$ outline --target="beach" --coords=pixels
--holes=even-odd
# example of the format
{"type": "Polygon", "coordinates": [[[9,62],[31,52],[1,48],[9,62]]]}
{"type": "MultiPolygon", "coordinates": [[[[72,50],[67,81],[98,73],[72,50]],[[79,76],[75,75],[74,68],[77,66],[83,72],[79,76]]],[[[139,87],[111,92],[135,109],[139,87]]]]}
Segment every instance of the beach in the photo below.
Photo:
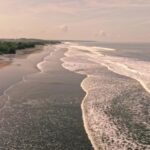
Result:
{"type": "Polygon", "coordinates": [[[10,64],[12,62],[0,60],[0,69],[10,64]]]}
{"type": "Polygon", "coordinates": [[[1,0],[0,9],[0,110],[0,150],[150,150],[150,26],[150,0],[5,0],[1,0]]]}
{"type": "Polygon", "coordinates": [[[122,44],[119,50],[114,49],[120,44],[114,44],[115,46],[106,47],[107,43],[103,49],[102,44],[97,42],[87,42],[80,43],[66,43],[63,45],[69,49],[65,54],[65,57],[61,60],[65,63],[63,63],[63,67],[71,71],[83,75],[87,75],[81,83],[82,89],[86,92],[86,96],[84,98],[82,102],[82,108],[84,124],[86,131],[91,142],[95,150],[99,150],[103,149],[110,150],[127,150],[131,149],[136,150],[150,150],[150,140],[149,111],[149,103],[150,97],[149,90],[149,85],[150,78],[149,74],[150,58],[145,60],[146,57],[142,57],[139,56],[140,51],[142,50],[143,56],[148,54],[147,47],[142,45],[142,49],[136,50],[137,45],[133,44],[129,50],[129,44],[122,44]],[[134,55],[130,55],[128,58],[127,56],[134,51],[134,55]],[[144,52],[144,46],[146,47],[144,52]],[[128,48],[126,51],[126,46],[128,48]]]}
{"type": "Polygon", "coordinates": [[[11,64],[12,60],[12,55],[10,54],[6,54],[8,55],[0,55],[0,69],[5,67],[11,64]]]}
{"type": "Polygon", "coordinates": [[[59,51],[52,46],[46,46],[43,51],[36,53],[28,55],[28,57],[15,58],[12,63],[8,66],[0,70],[0,82],[3,88],[1,88],[1,93],[0,101],[1,99],[0,116],[1,120],[0,121],[0,149],[4,150],[9,149],[33,150],[58,149],[58,150],[63,149],[68,150],[72,149],[85,150],[89,150],[93,149],[84,128],[83,123],[82,117],[81,106],[82,100],[85,95],[83,91],[80,86],[81,81],[83,80],[84,76],[76,74],[65,69],[60,65],[63,63],[60,59],[64,57],[64,53],[66,49],[59,50],[59,51]],[[12,75],[10,80],[10,74],[12,75]]]}
{"type": "MultiPolygon", "coordinates": [[[[37,150],[54,149],[59,150],[64,149],[93,150],[127,150],[131,149],[144,150],[149,150],[150,146],[149,135],[149,101],[150,97],[149,90],[149,71],[150,59],[138,55],[139,51],[131,57],[127,57],[129,52],[116,50],[114,46],[106,47],[102,48],[100,43],[75,43],[64,42],[57,45],[48,45],[44,47],[36,52],[25,55],[14,57],[9,65],[0,69],[0,121],[0,145],[2,150],[9,149],[37,150]],[[95,46],[90,46],[92,44],[95,46]]],[[[147,46],[145,51],[147,56],[147,46]]],[[[132,46],[130,51],[132,51],[132,46]]]]}

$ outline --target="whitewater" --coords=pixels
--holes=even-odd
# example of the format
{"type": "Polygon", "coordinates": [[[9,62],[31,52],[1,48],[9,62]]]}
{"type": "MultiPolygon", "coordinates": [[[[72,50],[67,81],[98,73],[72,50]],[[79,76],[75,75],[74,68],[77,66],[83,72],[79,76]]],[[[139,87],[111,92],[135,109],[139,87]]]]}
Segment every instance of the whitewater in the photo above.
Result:
{"type": "Polygon", "coordinates": [[[110,56],[103,53],[105,51],[117,51],[113,48],[84,46],[76,43],[67,43],[62,43],[61,47],[67,49],[65,57],[61,59],[63,62],[62,66],[67,69],[74,72],[81,74],[86,75],[86,78],[82,81],[81,86],[86,93],[81,105],[83,116],[84,126],[90,140],[95,150],[105,149],[106,150],[126,150],[130,149],[137,150],[146,150],[150,149],[149,137],[150,129],[150,122],[146,120],[144,115],[150,115],[143,112],[150,99],[150,62],[141,60],[128,58],[126,57],[110,56]],[[129,126],[127,121],[121,116],[124,116],[129,114],[130,122],[129,126]],[[141,126],[143,131],[142,133],[138,131],[141,126]],[[123,115],[118,117],[117,113],[123,115]],[[144,104],[141,104],[143,98],[144,104]],[[117,109],[120,109],[119,113],[117,109]],[[124,109],[124,115],[122,112],[124,109]],[[141,138],[142,134],[144,138],[141,138]]]}

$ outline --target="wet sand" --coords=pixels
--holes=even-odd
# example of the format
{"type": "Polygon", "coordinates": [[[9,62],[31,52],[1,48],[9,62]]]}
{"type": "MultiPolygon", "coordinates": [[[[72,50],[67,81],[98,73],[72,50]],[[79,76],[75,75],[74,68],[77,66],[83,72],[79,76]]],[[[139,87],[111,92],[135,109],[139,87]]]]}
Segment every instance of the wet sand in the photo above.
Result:
{"type": "Polygon", "coordinates": [[[28,77],[25,81],[20,83],[9,90],[6,94],[9,95],[9,99],[7,103],[4,108],[0,110],[0,149],[3,150],[15,149],[16,150],[89,150],[93,149],[85,131],[83,124],[81,108],[81,104],[82,100],[85,95],[83,91],[80,86],[81,81],[83,80],[84,76],[73,73],[65,69],[61,66],[62,62],[59,59],[63,57],[65,50],[61,50],[53,53],[47,66],[48,70],[44,73],[37,73],[32,76],[28,77]]]}
{"type": "Polygon", "coordinates": [[[0,60],[0,69],[10,64],[11,62],[0,60]]]}

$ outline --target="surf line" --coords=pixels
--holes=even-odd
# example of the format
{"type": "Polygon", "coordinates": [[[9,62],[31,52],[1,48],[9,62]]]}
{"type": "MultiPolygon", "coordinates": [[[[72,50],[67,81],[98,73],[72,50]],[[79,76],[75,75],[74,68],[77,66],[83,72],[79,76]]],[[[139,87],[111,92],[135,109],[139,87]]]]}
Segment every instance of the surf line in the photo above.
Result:
{"type": "MultiPolygon", "coordinates": [[[[85,129],[87,136],[91,143],[93,148],[95,149],[93,150],[99,150],[99,149],[96,144],[89,130],[88,126],[88,122],[86,118],[86,111],[84,107],[84,105],[86,98],[88,95],[88,91],[84,88],[83,84],[84,80],[86,80],[89,76],[90,75],[86,75],[86,76],[82,81],[80,85],[82,89],[86,92],[86,94],[81,103],[82,116],[84,129],[85,129]]],[[[65,67],[65,60],[64,59],[68,56],[67,53],[69,50],[64,53],[64,55],[66,56],[60,59],[63,63],[62,62],[62,67],[70,71],[72,70],[69,70],[69,69],[65,67]]],[[[74,71],[71,71],[78,74],[80,74],[74,71]]]]}
{"type": "Polygon", "coordinates": [[[54,51],[51,52],[50,50],[44,57],[42,60],[42,61],[39,62],[36,67],[37,67],[37,69],[41,72],[39,73],[44,73],[44,70],[42,66],[43,66],[43,63],[44,65],[47,61],[48,63],[47,58],[51,56],[52,56],[52,55],[54,51]]]}
{"type": "Polygon", "coordinates": [[[84,90],[86,94],[82,101],[81,106],[82,114],[83,124],[88,137],[94,149],[95,150],[99,150],[99,149],[96,144],[94,140],[92,134],[91,136],[91,132],[89,132],[88,122],[86,118],[86,110],[84,106],[86,98],[88,97],[88,90],[85,89],[83,85],[84,80],[85,80],[91,76],[87,75],[86,76],[82,82],[81,81],[81,86],[83,90],[84,90]]]}

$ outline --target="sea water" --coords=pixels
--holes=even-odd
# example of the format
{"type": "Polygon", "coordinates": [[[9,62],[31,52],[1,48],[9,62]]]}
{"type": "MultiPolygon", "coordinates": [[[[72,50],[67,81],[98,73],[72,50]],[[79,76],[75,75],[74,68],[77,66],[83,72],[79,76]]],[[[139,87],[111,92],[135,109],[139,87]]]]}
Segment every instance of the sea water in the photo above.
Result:
{"type": "MultiPolygon", "coordinates": [[[[77,87],[72,87],[69,83],[77,77],[75,75],[72,79],[73,74],[65,75],[58,74],[61,68],[57,63],[57,59],[61,59],[63,67],[72,72],[86,76],[81,83],[81,87],[86,93],[81,105],[84,126],[88,136],[95,150],[103,149],[110,150],[150,150],[150,104],[149,106],[150,96],[150,44],[132,44],[128,43],[124,44],[116,43],[82,42],[74,43],[65,42],[59,45],[53,46],[46,46],[44,50],[37,54],[33,54],[25,59],[15,58],[11,65],[0,70],[0,119],[1,131],[0,148],[20,147],[22,149],[32,148],[39,149],[45,147],[61,148],[62,144],[61,136],[62,134],[56,135],[62,132],[61,129],[65,130],[65,124],[68,119],[68,107],[72,108],[69,114],[73,114],[74,109],[73,105],[77,105],[74,100],[76,95],[73,91],[81,91],[76,89],[77,87]],[[61,93],[69,93],[73,98],[67,98],[61,93]],[[59,76],[60,81],[53,81],[56,77],[54,76],[59,76]],[[59,57],[59,54],[65,52],[64,56],[59,57]],[[55,141],[51,141],[48,139],[54,139],[55,136],[55,141]],[[53,58],[53,54],[55,54],[55,59],[53,58]],[[67,100],[71,101],[69,104],[67,100]],[[61,104],[60,101],[60,97],[61,95],[61,104]]],[[[73,132],[73,126],[66,124],[73,132]]],[[[71,136],[71,132],[65,133],[71,136]]],[[[77,125],[80,123],[72,122],[77,125]]],[[[76,119],[70,118],[70,121],[76,119]]],[[[74,134],[72,137],[76,137],[74,134]]]]}
{"type": "Polygon", "coordinates": [[[90,42],[70,43],[67,42],[63,45],[68,49],[64,58],[62,58],[63,63],[63,67],[69,70],[77,73],[86,75],[86,78],[82,81],[81,85],[86,94],[85,98],[83,100],[81,108],[82,108],[84,124],[86,130],[89,138],[95,149],[118,150],[126,150],[130,149],[139,150],[146,150],[150,149],[150,104],[149,106],[150,97],[150,44],[135,44],[128,43],[124,44],[116,43],[117,44],[109,43],[90,42]]]}
{"type": "Polygon", "coordinates": [[[3,150],[9,149],[30,150],[42,150],[59,149],[84,150],[82,149],[90,150],[92,147],[90,142],[83,127],[82,114],[80,107],[83,98],[85,93],[81,90],[80,83],[84,77],[76,74],[65,69],[60,65],[63,63],[60,59],[64,56],[64,52],[67,50],[62,43],[62,45],[56,45],[58,46],[50,45],[46,46],[40,51],[31,54],[26,57],[14,57],[11,65],[8,66],[0,70],[0,91],[1,89],[0,98],[0,149],[3,150]]]}

